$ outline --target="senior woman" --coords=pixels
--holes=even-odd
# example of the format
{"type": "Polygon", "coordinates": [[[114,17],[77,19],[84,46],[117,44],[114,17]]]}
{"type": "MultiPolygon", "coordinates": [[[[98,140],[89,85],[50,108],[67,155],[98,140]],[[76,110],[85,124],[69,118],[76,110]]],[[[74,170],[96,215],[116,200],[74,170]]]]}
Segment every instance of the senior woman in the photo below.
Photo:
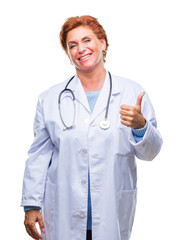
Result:
{"type": "Polygon", "coordinates": [[[143,160],[153,160],[159,152],[162,144],[162,139],[156,127],[157,123],[151,102],[140,85],[130,80],[110,74],[110,72],[104,68],[104,64],[108,47],[108,41],[105,31],[96,18],[90,16],[70,17],[62,27],[60,34],[61,44],[76,70],[76,75],[42,93],[39,97],[36,111],[34,127],[35,136],[34,141],[29,151],[29,157],[26,163],[23,186],[22,202],[25,212],[25,226],[28,233],[33,239],[58,240],[82,240],[86,239],[107,240],[129,240],[131,232],[135,213],[137,189],[136,157],[143,160]],[[35,226],[38,221],[41,232],[40,234],[35,226]]]}

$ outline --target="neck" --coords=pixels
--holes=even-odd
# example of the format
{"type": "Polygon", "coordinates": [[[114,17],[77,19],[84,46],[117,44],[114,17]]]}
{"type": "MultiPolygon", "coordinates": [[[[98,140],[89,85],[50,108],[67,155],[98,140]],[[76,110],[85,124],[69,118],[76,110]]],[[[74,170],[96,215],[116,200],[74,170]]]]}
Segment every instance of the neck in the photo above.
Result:
{"type": "Polygon", "coordinates": [[[106,76],[106,71],[103,66],[98,69],[95,68],[95,69],[88,71],[81,71],[77,69],[77,74],[80,80],[85,92],[88,91],[96,91],[102,88],[103,86],[104,81],[106,76]]]}

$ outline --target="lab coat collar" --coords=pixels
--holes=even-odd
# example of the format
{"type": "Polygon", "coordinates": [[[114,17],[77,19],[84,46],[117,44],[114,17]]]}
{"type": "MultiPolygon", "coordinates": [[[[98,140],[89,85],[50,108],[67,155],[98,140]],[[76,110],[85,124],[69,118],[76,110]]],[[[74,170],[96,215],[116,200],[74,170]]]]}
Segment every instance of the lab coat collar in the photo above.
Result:
{"type": "MultiPolygon", "coordinates": [[[[99,95],[92,114],[92,119],[95,119],[106,107],[109,94],[110,86],[109,73],[106,69],[106,76],[103,87],[99,95]]],[[[75,97],[77,101],[83,105],[87,111],[91,114],[91,112],[89,104],[87,99],[86,94],[79,78],[76,74],[74,78],[71,82],[68,87],[70,89],[74,92],[75,97]]],[[[120,93],[120,90],[114,76],[112,76],[112,91],[110,100],[110,104],[112,102],[116,94],[120,93]]]]}
{"type": "Polygon", "coordinates": [[[76,74],[74,78],[71,82],[68,87],[68,88],[72,90],[75,96],[76,100],[77,101],[84,106],[87,111],[91,113],[90,108],[85,92],[80,80],[76,74]]]}
{"type": "MultiPolygon", "coordinates": [[[[107,103],[109,95],[110,85],[109,73],[110,72],[106,71],[107,72],[105,81],[102,89],[98,97],[97,101],[93,110],[92,117],[91,121],[95,120],[96,117],[104,111],[103,115],[104,115],[105,118],[105,112],[107,105],[107,103]]],[[[120,93],[120,90],[116,81],[115,82],[115,77],[111,75],[112,79],[112,91],[110,99],[109,110],[109,115],[110,113],[110,105],[113,101],[116,95],[120,93]]]]}

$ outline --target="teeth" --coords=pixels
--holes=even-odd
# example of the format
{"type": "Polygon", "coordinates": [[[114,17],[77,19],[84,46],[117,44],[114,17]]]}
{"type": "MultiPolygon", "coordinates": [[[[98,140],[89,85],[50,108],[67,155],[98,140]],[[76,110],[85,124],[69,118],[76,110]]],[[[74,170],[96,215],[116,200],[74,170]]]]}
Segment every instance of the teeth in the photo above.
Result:
{"type": "Polygon", "coordinates": [[[85,56],[80,58],[80,60],[82,60],[90,56],[90,54],[89,54],[85,56]]]}

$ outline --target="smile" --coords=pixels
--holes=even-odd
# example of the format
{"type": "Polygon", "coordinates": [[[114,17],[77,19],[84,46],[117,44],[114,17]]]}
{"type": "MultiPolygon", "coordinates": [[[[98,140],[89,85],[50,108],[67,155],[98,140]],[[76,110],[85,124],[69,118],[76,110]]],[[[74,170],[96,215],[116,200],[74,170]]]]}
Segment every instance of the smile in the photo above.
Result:
{"type": "Polygon", "coordinates": [[[89,58],[92,54],[90,54],[92,53],[88,54],[84,56],[83,55],[80,59],[79,57],[78,60],[84,60],[89,58]]]}

